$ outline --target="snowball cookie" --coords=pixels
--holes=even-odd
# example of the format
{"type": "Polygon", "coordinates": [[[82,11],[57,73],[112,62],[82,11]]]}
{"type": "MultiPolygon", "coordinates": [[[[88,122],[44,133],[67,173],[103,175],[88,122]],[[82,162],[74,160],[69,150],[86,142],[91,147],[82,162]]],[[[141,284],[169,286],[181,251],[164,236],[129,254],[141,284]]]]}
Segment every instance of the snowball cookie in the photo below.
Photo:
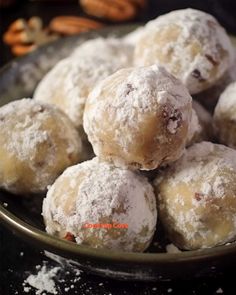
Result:
{"type": "Polygon", "coordinates": [[[117,168],[105,162],[99,162],[98,158],[93,159],[71,167],[67,169],[56,181],[49,190],[43,204],[43,215],[46,226],[46,231],[50,234],[64,238],[70,236],[79,244],[86,245],[97,248],[111,249],[125,251],[142,252],[148,247],[151,241],[155,230],[157,218],[157,212],[154,192],[152,187],[148,182],[146,178],[129,170],[117,168]]]}
{"type": "Polygon", "coordinates": [[[160,218],[166,229],[172,242],[180,248],[190,250],[215,246],[227,243],[236,239],[236,151],[223,145],[219,145],[208,142],[203,142],[194,145],[187,149],[184,155],[175,164],[164,171],[161,177],[157,178],[154,183],[159,205],[159,210],[160,218]]]}
{"type": "Polygon", "coordinates": [[[45,104],[29,99],[24,99],[12,102],[0,108],[0,187],[5,189],[10,192],[18,194],[39,193],[45,191],[48,185],[52,184],[59,174],[67,167],[76,163],[80,160],[81,142],[77,132],[72,123],[66,115],[58,109],[50,105],[45,104]]]}
{"type": "Polygon", "coordinates": [[[96,83],[119,69],[130,65],[132,61],[130,59],[122,49],[129,46],[121,42],[112,40],[99,39],[89,41],[76,50],[72,56],[60,61],[42,80],[37,87],[34,94],[34,98],[37,100],[56,105],[66,113],[78,129],[81,129],[85,102],[89,93],[96,83]]]}
{"type": "Polygon", "coordinates": [[[148,170],[154,169],[161,165],[174,161],[180,157],[186,144],[189,123],[191,116],[191,97],[186,89],[181,82],[168,73],[164,68],[155,65],[148,67],[122,69],[102,81],[91,93],[87,101],[84,116],[84,127],[96,155],[102,159],[113,163],[117,166],[124,166],[135,169],[148,170]]]}
{"type": "Polygon", "coordinates": [[[236,149],[236,82],[235,82],[231,84],[230,84],[221,95],[215,110],[213,120],[214,118],[214,127],[217,138],[220,142],[226,144],[226,145],[236,149]]]}
{"type": "Polygon", "coordinates": [[[231,42],[224,29],[219,24],[214,17],[204,12],[192,9],[184,9],[171,12],[161,16],[146,25],[146,31],[136,45],[135,52],[134,61],[136,65],[150,65],[158,62],[161,65],[165,66],[167,70],[181,80],[185,86],[189,89],[190,93],[193,94],[200,92],[214,84],[226,71],[232,62],[234,53],[231,42]]]}
{"type": "Polygon", "coordinates": [[[189,146],[195,143],[200,142],[205,140],[209,140],[213,139],[213,132],[212,117],[208,111],[196,101],[194,99],[192,102],[193,105],[191,122],[190,123],[188,135],[187,146],[189,146]]]}

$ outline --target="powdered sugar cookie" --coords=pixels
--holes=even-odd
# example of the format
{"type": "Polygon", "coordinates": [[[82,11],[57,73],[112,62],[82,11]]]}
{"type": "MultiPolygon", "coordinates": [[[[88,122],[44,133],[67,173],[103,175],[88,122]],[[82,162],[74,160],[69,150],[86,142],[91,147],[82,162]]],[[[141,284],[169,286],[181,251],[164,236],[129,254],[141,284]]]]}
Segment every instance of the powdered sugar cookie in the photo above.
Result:
{"type": "Polygon", "coordinates": [[[156,63],[162,65],[171,73],[181,80],[188,89],[192,95],[208,88],[221,78],[232,63],[234,56],[233,48],[229,38],[224,30],[214,17],[204,12],[192,9],[184,9],[171,12],[161,16],[146,25],[146,31],[139,40],[136,46],[134,59],[136,65],[150,65],[156,63]]]}
{"type": "Polygon", "coordinates": [[[24,99],[12,102],[0,108],[0,187],[17,194],[28,193],[37,193],[45,191],[48,185],[50,185],[65,168],[76,163],[80,160],[81,144],[77,131],[67,116],[55,107],[28,99],[24,99]]]}
{"type": "Polygon", "coordinates": [[[56,105],[66,113],[78,129],[81,129],[85,102],[89,93],[96,83],[121,68],[129,66],[132,62],[131,54],[128,49],[129,45],[124,44],[120,41],[112,39],[105,39],[99,38],[86,42],[76,49],[72,56],[60,61],[43,79],[35,90],[34,97],[37,100],[56,105]]]}
{"type": "Polygon", "coordinates": [[[122,69],[102,81],[91,93],[87,101],[84,116],[84,127],[96,155],[102,159],[114,163],[118,166],[124,166],[136,169],[148,170],[154,169],[163,164],[169,163],[179,158],[185,146],[187,138],[189,124],[191,116],[191,97],[182,83],[167,72],[164,68],[155,65],[150,67],[122,69]]]}
{"type": "Polygon", "coordinates": [[[44,200],[43,205],[43,214],[47,232],[53,235],[68,239],[69,237],[79,244],[85,245],[97,248],[112,249],[127,251],[142,252],[148,247],[152,239],[156,226],[157,214],[155,198],[152,186],[150,185],[145,177],[128,170],[116,168],[108,163],[103,162],[99,162],[98,157],[94,159],[68,168],[56,181],[49,190],[47,196],[44,200]]]}
{"type": "Polygon", "coordinates": [[[191,146],[177,162],[166,170],[154,182],[156,193],[158,199],[160,218],[166,229],[172,242],[181,248],[189,250],[216,246],[221,245],[236,239],[236,151],[223,145],[219,145],[208,142],[202,142],[191,146]]]}

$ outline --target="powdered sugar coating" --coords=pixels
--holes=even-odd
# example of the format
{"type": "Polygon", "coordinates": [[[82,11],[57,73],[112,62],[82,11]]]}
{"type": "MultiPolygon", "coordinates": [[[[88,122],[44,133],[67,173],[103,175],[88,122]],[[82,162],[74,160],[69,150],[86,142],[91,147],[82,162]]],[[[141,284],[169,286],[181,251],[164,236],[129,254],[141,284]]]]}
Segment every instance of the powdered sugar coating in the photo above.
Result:
{"type": "Polygon", "coordinates": [[[98,38],[85,42],[75,50],[71,56],[59,62],[42,80],[37,87],[34,94],[34,99],[53,104],[54,104],[66,113],[79,129],[82,125],[82,120],[85,102],[90,91],[96,84],[99,81],[113,73],[119,69],[131,65],[132,61],[132,50],[129,46],[118,40],[98,38]]]}
{"type": "Polygon", "coordinates": [[[213,124],[212,117],[208,111],[201,105],[196,101],[194,99],[192,102],[193,107],[192,112],[192,117],[191,122],[189,127],[189,131],[187,143],[187,147],[195,143],[200,142],[205,140],[209,140],[210,141],[213,137],[213,124]]]}
{"type": "Polygon", "coordinates": [[[84,244],[92,247],[114,249],[125,251],[142,251],[147,248],[151,240],[155,230],[157,215],[155,198],[152,187],[145,177],[125,169],[120,169],[104,162],[99,162],[98,157],[94,159],[69,168],[60,176],[49,190],[47,196],[44,200],[43,205],[43,214],[46,225],[46,229],[48,233],[65,237],[67,232],[72,234],[78,244],[84,244]],[[115,228],[85,228],[86,224],[127,224],[128,228],[119,229],[115,228]]]}
{"type": "Polygon", "coordinates": [[[134,47],[130,44],[125,42],[121,39],[109,37],[107,39],[99,37],[94,39],[88,40],[82,44],[73,51],[72,56],[77,58],[81,58],[89,56],[94,57],[100,56],[99,57],[105,59],[103,60],[108,60],[112,63],[117,63],[116,69],[125,67],[130,66],[133,62],[133,53],[134,47]]]}
{"type": "Polygon", "coordinates": [[[236,82],[234,82],[229,85],[223,92],[220,97],[214,112],[214,126],[216,135],[220,142],[225,144],[233,148],[236,148],[236,82]]]}
{"type": "Polygon", "coordinates": [[[236,151],[225,146],[214,144],[207,141],[191,146],[179,160],[159,177],[154,182],[158,196],[160,217],[166,228],[173,243],[184,249],[195,249],[209,247],[227,243],[236,239],[236,151]]]}
{"type": "Polygon", "coordinates": [[[161,65],[165,66],[167,70],[179,78],[192,94],[198,93],[209,87],[222,77],[232,63],[234,56],[233,47],[224,29],[222,28],[214,17],[204,12],[192,9],[184,9],[171,12],[161,16],[146,25],[146,31],[138,42],[135,51],[135,64],[140,65],[149,65],[157,62],[161,65]]]}
{"type": "Polygon", "coordinates": [[[223,92],[221,95],[217,105],[215,109],[215,116],[225,115],[229,116],[232,120],[236,120],[236,82],[234,82],[227,86],[227,87],[223,92]]]}
{"type": "Polygon", "coordinates": [[[139,168],[145,170],[154,169],[164,162],[170,162],[180,157],[186,142],[188,127],[191,115],[191,97],[182,83],[164,70],[164,68],[155,65],[148,67],[123,69],[110,76],[99,83],[90,94],[86,104],[84,119],[84,128],[93,147],[96,155],[105,160],[111,161],[118,166],[127,166],[131,168],[139,168]]]}
{"type": "Polygon", "coordinates": [[[187,142],[187,146],[189,146],[197,141],[198,141],[200,135],[202,131],[202,126],[201,126],[197,115],[195,110],[193,108],[192,110],[192,114],[190,123],[189,128],[187,142]]]}
{"type": "Polygon", "coordinates": [[[227,86],[236,81],[236,51],[235,38],[231,38],[231,40],[234,45],[234,60],[230,66],[230,67],[223,76],[223,77],[216,82],[213,86],[206,90],[196,95],[196,99],[200,101],[209,110],[215,111],[214,110],[214,109],[218,101],[221,94],[223,93],[227,86]]]}
{"type": "Polygon", "coordinates": [[[124,36],[122,39],[124,42],[133,46],[135,46],[141,37],[144,32],[144,28],[145,27],[141,26],[139,27],[133,31],[124,36]]]}
{"type": "Polygon", "coordinates": [[[80,158],[81,146],[81,142],[76,130],[67,116],[59,110],[52,106],[34,101],[30,99],[22,99],[10,103],[0,108],[0,159],[1,163],[0,172],[0,186],[14,193],[32,193],[45,191],[47,186],[52,183],[59,174],[67,167],[78,162],[80,158]]]}

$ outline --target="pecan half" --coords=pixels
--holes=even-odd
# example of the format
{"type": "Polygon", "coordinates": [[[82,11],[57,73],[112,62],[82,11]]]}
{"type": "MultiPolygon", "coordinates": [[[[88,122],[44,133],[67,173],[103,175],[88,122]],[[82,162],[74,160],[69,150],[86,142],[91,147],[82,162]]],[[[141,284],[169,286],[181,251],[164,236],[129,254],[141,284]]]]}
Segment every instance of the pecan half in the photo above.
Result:
{"type": "Polygon", "coordinates": [[[50,30],[57,33],[64,35],[71,35],[76,34],[87,31],[100,28],[103,27],[103,24],[99,22],[86,18],[82,17],[70,16],[60,16],[53,18],[49,25],[50,30]]]}
{"type": "Polygon", "coordinates": [[[137,15],[138,9],[140,6],[141,8],[143,4],[143,0],[80,0],[81,7],[82,7],[87,14],[97,17],[106,19],[112,21],[124,21],[132,19],[137,15]]]}
{"type": "Polygon", "coordinates": [[[7,45],[11,46],[11,50],[14,55],[23,55],[32,51],[38,47],[38,46],[51,41],[55,40],[58,36],[49,34],[47,30],[43,29],[42,20],[38,17],[33,17],[28,20],[22,19],[18,19],[11,24],[8,29],[3,36],[3,40],[7,45]]]}

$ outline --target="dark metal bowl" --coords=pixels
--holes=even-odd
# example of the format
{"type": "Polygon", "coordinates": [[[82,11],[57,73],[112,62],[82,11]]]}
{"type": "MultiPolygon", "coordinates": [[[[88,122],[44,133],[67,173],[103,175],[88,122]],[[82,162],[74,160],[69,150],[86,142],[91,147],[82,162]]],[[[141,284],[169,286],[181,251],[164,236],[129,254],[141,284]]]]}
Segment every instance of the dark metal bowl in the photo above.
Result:
{"type": "MultiPolygon", "coordinates": [[[[43,231],[43,224],[41,214],[41,208],[42,196],[36,196],[30,199],[17,196],[13,196],[1,190],[0,195],[0,221],[4,224],[14,233],[38,247],[65,258],[65,261],[78,265],[81,269],[101,275],[126,280],[138,280],[142,281],[161,280],[161,281],[180,278],[187,278],[207,276],[222,272],[231,265],[236,262],[236,245],[232,244],[213,248],[195,251],[187,251],[175,254],[165,253],[153,253],[158,251],[154,248],[150,250],[152,253],[128,253],[114,251],[95,249],[68,242],[49,235],[43,231]]],[[[85,33],[78,36],[65,38],[43,47],[28,55],[15,60],[3,67],[0,72],[0,105],[4,104],[16,99],[31,96],[36,85],[47,71],[60,59],[68,55],[77,45],[85,40],[99,35],[103,36],[114,35],[124,35],[136,27],[130,25],[109,28],[94,32],[85,33]]]]}

